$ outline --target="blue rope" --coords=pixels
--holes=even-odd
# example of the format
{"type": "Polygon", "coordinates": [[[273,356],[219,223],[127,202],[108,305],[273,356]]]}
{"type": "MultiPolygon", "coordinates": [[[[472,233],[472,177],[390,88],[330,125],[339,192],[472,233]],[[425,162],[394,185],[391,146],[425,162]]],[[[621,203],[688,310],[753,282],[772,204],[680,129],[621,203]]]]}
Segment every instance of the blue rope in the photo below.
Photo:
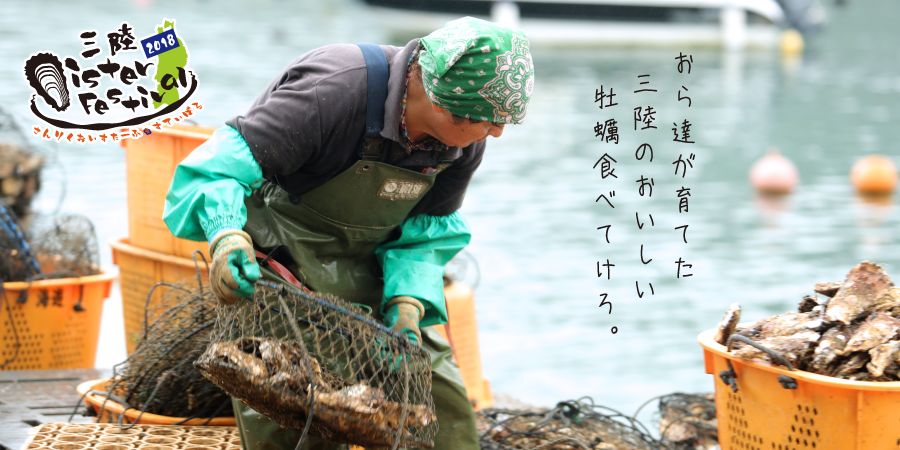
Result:
{"type": "Polygon", "coordinates": [[[7,209],[4,205],[0,204],[0,223],[7,234],[15,237],[24,254],[26,264],[31,264],[36,274],[41,274],[41,269],[38,263],[32,254],[29,246],[17,227],[13,218],[13,213],[7,209]]]}

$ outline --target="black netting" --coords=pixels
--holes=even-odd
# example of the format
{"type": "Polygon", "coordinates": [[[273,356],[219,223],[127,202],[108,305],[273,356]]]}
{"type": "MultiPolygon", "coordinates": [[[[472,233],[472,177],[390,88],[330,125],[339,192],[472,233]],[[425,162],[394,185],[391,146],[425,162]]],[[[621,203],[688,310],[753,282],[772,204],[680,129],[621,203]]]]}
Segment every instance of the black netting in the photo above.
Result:
{"type": "Polygon", "coordinates": [[[108,391],[111,399],[143,412],[173,417],[196,418],[208,418],[233,416],[230,397],[221,389],[204,377],[193,365],[206,348],[217,318],[216,307],[217,303],[208,284],[202,284],[203,277],[198,276],[178,284],[159,283],[148,295],[148,303],[155,289],[167,289],[157,307],[145,310],[145,327],[134,353],[124,362],[116,366],[108,391]]]}

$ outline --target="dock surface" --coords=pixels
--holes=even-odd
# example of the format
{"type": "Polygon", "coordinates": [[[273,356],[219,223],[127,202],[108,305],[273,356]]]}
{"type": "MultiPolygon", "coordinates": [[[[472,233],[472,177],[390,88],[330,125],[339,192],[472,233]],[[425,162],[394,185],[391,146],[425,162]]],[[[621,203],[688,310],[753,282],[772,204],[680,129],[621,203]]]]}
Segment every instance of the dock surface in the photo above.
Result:
{"type": "MultiPolygon", "coordinates": [[[[77,385],[85,381],[110,377],[111,370],[85,369],[65,369],[59,370],[0,371],[0,450],[18,450],[26,440],[27,434],[31,428],[46,423],[67,422],[81,399],[76,390],[77,385]]],[[[78,406],[78,411],[70,421],[74,423],[93,423],[92,417],[86,417],[81,414],[85,409],[83,403],[78,406]]]]}

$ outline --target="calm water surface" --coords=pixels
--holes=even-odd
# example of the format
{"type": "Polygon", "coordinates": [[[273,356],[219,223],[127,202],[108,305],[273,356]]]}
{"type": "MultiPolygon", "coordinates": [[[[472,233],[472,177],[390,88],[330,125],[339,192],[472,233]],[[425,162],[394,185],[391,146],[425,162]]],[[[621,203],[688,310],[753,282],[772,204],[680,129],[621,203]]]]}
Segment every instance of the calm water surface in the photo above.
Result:
{"type": "MultiPolygon", "coordinates": [[[[481,280],[476,292],[482,360],[493,389],[541,406],[589,394],[598,402],[628,412],[650,397],[675,391],[712,391],[713,377],[705,374],[696,334],[714,326],[730,302],[741,302],[748,321],[791,310],[815,282],[841,280],[852,266],[864,259],[882,262],[890,274],[900,276],[900,245],[896,198],[873,202],[856,197],[848,181],[849,166],[862,155],[882,152],[898,163],[900,103],[900,3],[850,1],[845,8],[828,7],[831,21],[822,32],[809,38],[803,58],[786,62],[775,52],[724,53],[712,50],[683,49],[695,59],[690,75],[677,73],[674,60],[679,50],[534,50],[536,85],[526,124],[508,127],[501,139],[491,140],[487,155],[470,188],[463,210],[474,231],[469,251],[481,265],[481,280]],[[757,198],[746,181],[749,168],[771,146],[777,147],[799,167],[801,184],[792,196],[778,200],[757,198]],[[632,131],[632,108],[651,104],[657,112],[658,130],[632,131]],[[618,120],[621,142],[605,144],[594,137],[593,124],[611,118],[618,120]],[[694,146],[671,142],[671,122],[691,120],[694,146]],[[617,159],[616,178],[602,179],[592,165],[605,152],[617,159]],[[593,103],[595,88],[616,89],[618,106],[601,110],[593,103]],[[674,175],[672,162],[693,153],[696,159],[684,178],[674,175]],[[642,176],[654,179],[653,197],[639,197],[635,180],[642,176]],[[654,162],[635,160],[634,151],[644,141],[654,146],[654,162]],[[689,213],[679,213],[675,189],[690,187],[689,213]],[[692,265],[690,278],[675,279],[675,261],[681,258],[692,265]],[[656,93],[633,94],[641,74],[647,74],[656,93]],[[597,260],[614,263],[610,279],[596,277],[597,260]],[[593,200],[615,189],[614,209],[593,200]],[[687,87],[693,106],[675,100],[680,86],[687,87]],[[597,307],[604,292],[614,305],[612,315],[597,307]],[[635,213],[646,223],[652,213],[655,225],[637,229],[635,213]],[[689,224],[686,245],[675,226],[689,224]],[[608,243],[596,228],[611,224],[608,243]],[[641,265],[640,246],[652,263],[641,265]],[[637,298],[636,280],[645,296],[637,298]]],[[[327,43],[389,42],[380,24],[366,22],[366,6],[348,0],[333,2],[294,1],[164,2],[4,2],[0,22],[0,105],[25,117],[29,91],[20,72],[24,60],[39,49],[74,55],[81,48],[77,35],[85,29],[113,30],[124,20],[144,26],[172,17],[191,52],[191,66],[200,76],[199,99],[206,107],[197,121],[214,127],[243,112],[283,66],[304,52],[327,43]]],[[[127,235],[124,158],[121,148],[110,146],[61,146],[37,205],[43,212],[55,210],[64,185],[62,211],[86,214],[95,222],[101,242],[127,235]]],[[[98,366],[109,367],[125,358],[119,294],[106,303],[98,366]]],[[[112,265],[109,247],[102,246],[103,265],[112,265]]]]}

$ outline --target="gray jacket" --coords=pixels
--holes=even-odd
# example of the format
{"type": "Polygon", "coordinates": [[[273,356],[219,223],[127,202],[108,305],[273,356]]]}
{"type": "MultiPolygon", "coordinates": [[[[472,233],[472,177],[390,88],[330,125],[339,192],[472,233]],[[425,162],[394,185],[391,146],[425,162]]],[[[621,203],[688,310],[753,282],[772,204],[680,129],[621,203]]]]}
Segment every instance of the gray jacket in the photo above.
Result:
{"type": "MultiPolygon", "coordinates": [[[[281,72],[257,99],[246,114],[229,120],[227,124],[240,132],[262,169],[265,177],[277,183],[289,193],[299,196],[316,188],[353,165],[359,158],[357,147],[364,130],[367,94],[367,71],[362,53],[356,45],[339,44],[319,48],[302,55],[281,72]]],[[[401,141],[400,133],[401,105],[404,95],[409,57],[418,44],[417,38],[404,47],[382,46],[389,65],[388,95],[385,105],[385,126],[381,135],[392,142],[391,149],[382,155],[381,161],[419,172],[452,159],[453,164],[438,175],[432,188],[410,214],[446,215],[455,212],[461,205],[470,179],[482,160],[485,143],[474,143],[464,148],[450,147],[446,152],[410,151],[401,141]]]]}

